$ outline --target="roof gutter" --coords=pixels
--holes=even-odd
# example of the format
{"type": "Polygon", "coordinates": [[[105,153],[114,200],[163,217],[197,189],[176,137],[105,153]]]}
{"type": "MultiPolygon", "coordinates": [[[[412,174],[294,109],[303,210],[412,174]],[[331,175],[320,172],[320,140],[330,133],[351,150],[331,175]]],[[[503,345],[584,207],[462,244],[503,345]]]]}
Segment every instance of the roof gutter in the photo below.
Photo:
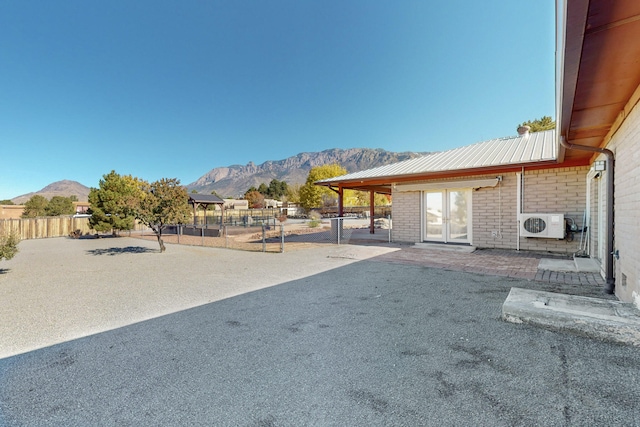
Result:
{"type": "Polygon", "coordinates": [[[614,258],[615,254],[614,245],[614,172],[615,159],[613,151],[603,148],[586,146],[569,143],[564,136],[559,136],[560,143],[564,148],[569,149],[586,151],[603,154],[607,157],[608,163],[606,170],[607,178],[607,198],[606,202],[607,220],[606,247],[607,247],[606,268],[606,277],[605,292],[609,294],[613,294],[615,289],[614,266],[614,258]]]}

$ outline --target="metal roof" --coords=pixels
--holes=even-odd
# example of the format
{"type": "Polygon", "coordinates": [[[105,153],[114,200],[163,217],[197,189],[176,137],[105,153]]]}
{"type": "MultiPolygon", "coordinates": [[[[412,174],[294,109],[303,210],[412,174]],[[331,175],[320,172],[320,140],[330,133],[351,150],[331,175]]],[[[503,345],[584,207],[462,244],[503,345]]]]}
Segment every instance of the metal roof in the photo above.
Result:
{"type": "Polygon", "coordinates": [[[544,162],[556,161],[558,151],[555,130],[550,130],[511,137],[494,139],[446,151],[434,153],[421,157],[345,175],[318,181],[317,184],[345,181],[423,174],[437,172],[471,170],[544,162]]]}
{"type": "Polygon", "coordinates": [[[194,204],[192,203],[209,204],[224,204],[224,200],[217,196],[212,194],[209,195],[193,193],[194,194],[189,194],[189,203],[194,204]]]}

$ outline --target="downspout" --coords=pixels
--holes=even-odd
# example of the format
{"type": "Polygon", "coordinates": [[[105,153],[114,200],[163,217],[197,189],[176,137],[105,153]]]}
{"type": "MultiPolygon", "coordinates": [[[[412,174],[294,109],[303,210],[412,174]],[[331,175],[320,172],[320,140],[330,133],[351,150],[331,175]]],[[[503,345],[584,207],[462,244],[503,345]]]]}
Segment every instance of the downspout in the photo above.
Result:
{"type": "Polygon", "coordinates": [[[600,148],[585,146],[568,143],[564,136],[560,136],[560,144],[565,148],[593,152],[603,154],[607,157],[608,163],[606,170],[607,176],[607,198],[606,202],[607,220],[606,247],[607,247],[606,270],[606,277],[605,292],[609,294],[613,294],[615,289],[615,280],[613,272],[614,266],[614,174],[614,165],[615,159],[614,154],[611,150],[604,148],[600,148]]]}

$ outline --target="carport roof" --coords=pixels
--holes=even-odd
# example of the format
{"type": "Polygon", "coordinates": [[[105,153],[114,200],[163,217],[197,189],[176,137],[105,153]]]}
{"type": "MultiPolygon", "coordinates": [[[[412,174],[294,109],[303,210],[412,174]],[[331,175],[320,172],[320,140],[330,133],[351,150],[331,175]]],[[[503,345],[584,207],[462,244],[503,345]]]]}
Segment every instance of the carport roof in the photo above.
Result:
{"type": "Polygon", "coordinates": [[[224,200],[217,196],[212,194],[211,195],[199,194],[194,193],[189,195],[189,203],[194,204],[192,203],[209,204],[224,204],[224,200]]]}
{"type": "Polygon", "coordinates": [[[317,181],[316,185],[333,186],[341,185],[346,188],[363,189],[378,191],[390,190],[390,184],[399,180],[430,178],[446,173],[460,175],[465,175],[508,167],[556,163],[558,156],[558,147],[555,136],[555,130],[550,130],[511,137],[494,139],[446,151],[434,153],[421,157],[328,179],[317,181]],[[380,185],[385,187],[372,188],[373,180],[378,180],[380,185]]]}

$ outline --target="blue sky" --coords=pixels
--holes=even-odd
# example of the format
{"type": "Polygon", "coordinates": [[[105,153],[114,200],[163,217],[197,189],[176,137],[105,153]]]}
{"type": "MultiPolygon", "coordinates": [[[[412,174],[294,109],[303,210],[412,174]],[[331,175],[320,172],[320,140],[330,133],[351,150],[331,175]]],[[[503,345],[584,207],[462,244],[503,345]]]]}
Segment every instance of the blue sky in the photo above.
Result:
{"type": "Polygon", "coordinates": [[[214,167],[278,160],[300,153],[336,148],[381,148],[391,151],[441,151],[493,138],[514,135],[519,122],[548,115],[554,117],[554,4],[552,0],[433,1],[329,0],[119,1],[68,0],[60,1],[15,0],[0,3],[0,200],[38,190],[56,180],[70,179],[95,188],[102,176],[112,170],[150,180],[176,177],[187,185],[214,167]]]}

